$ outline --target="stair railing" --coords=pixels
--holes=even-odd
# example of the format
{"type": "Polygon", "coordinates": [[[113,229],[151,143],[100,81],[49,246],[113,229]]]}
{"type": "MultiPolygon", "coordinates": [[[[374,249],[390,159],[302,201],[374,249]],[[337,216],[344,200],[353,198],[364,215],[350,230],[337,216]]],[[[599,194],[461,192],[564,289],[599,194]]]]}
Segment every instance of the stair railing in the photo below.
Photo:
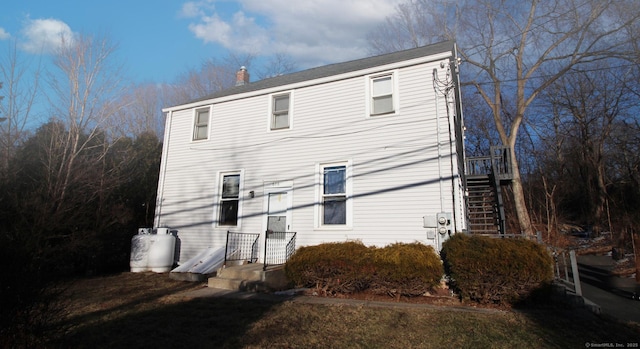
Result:
{"type": "Polygon", "coordinates": [[[493,146],[490,148],[491,156],[491,166],[492,170],[491,177],[493,177],[497,206],[496,208],[497,212],[497,222],[499,233],[503,235],[506,233],[506,226],[504,205],[501,186],[501,181],[504,180],[512,179],[513,177],[511,162],[511,154],[509,146],[493,146]]]}
{"type": "Polygon", "coordinates": [[[268,229],[265,233],[265,239],[264,262],[263,270],[266,270],[268,265],[275,265],[284,264],[291,256],[295,252],[296,232],[275,232],[268,229]]]}
{"type": "Polygon", "coordinates": [[[513,179],[513,169],[511,163],[511,157],[512,155],[509,146],[490,146],[490,154],[492,171],[498,180],[508,180],[513,179]]]}
{"type": "Polygon", "coordinates": [[[238,233],[227,231],[224,265],[226,266],[227,261],[234,261],[245,260],[252,264],[258,261],[258,242],[260,234],[252,233],[238,233]]]}
{"type": "Polygon", "coordinates": [[[488,175],[492,169],[492,158],[489,156],[484,156],[480,157],[470,157],[466,159],[466,176],[473,176],[488,175]]]}

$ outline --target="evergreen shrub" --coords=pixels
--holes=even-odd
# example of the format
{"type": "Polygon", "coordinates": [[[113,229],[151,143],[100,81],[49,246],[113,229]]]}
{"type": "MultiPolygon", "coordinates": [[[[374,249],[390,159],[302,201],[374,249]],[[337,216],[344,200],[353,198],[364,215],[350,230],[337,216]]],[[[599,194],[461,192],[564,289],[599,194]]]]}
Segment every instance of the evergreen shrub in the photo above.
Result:
{"type": "Polygon", "coordinates": [[[400,296],[415,296],[422,295],[438,285],[444,273],[441,260],[432,247],[417,242],[408,244],[400,243],[396,243],[374,251],[375,276],[372,287],[372,292],[400,296]]]}
{"type": "Polygon", "coordinates": [[[423,294],[434,286],[438,284],[443,274],[442,264],[438,256],[431,247],[418,243],[407,244],[397,243],[383,248],[367,247],[360,242],[351,242],[331,243],[299,248],[287,262],[285,266],[285,271],[290,281],[301,287],[315,287],[321,289],[327,293],[349,293],[362,291],[380,294],[415,296],[423,294]]]}
{"type": "Polygon", "coordinates": [[[358,241],[349,241],[338,243],[328,243],[312,246],[301,247],[290,257],[285,266],[285,272],[289,280],[299,287],[317,287],[329,293],[349,293],[361,291],[369,287],[371,275],[371,249],[358,241]]]}
{"type": "Polygon", "coordinates": [[[462,298],[485,304],[512,304],[522,300],[529,296],[536,290],[542,288],[550,283],[553,277],[553,262],[552,258],[543,246],[534,242],[522,239],[501,239],[479,236],[471,236],[463,234],[457,234],[444,243],[441,253],[444,262],[445,272],[451,277],[453,286],[460,294],[462,298]]]}

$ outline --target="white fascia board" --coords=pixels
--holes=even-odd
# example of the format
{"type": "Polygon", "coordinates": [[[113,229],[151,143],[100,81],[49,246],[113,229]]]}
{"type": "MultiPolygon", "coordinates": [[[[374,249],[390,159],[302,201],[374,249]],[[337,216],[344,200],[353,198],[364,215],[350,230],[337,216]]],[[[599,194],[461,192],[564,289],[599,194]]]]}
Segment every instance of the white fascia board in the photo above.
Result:
{"type": "Polygon", "coordinates": [[[307,81],[303,81],[296,83],[277,86],[270,88],[231,95],[213,99],[203,100],[197,102],[161,109],[165,113],[188,109],[235,100],[279,92],[280,91],[297,89],[310,86],[372,74],[377,72],[401,68],[441,60],[447,58],[452,57],[452,52],[449,51],[441,53],[413,59],[393,63],[350,72],[307,81]]]}

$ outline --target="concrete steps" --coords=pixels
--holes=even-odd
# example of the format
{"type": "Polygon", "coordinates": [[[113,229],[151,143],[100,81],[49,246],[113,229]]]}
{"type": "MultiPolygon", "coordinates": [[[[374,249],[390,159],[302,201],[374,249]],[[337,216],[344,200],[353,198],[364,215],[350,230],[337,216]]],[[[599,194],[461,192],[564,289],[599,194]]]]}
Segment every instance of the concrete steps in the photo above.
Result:
{"type": "Polygon", "coordinates": [[[231,266],[219,269],[215,277],[208,278],[207,286],[213,288],[239,291],[260,292],[269,292],[287,289],[289,285],[285,275],[283,265],[268,267],[266,271],[263,271],[263,264],[254,263],[231,266]]]}

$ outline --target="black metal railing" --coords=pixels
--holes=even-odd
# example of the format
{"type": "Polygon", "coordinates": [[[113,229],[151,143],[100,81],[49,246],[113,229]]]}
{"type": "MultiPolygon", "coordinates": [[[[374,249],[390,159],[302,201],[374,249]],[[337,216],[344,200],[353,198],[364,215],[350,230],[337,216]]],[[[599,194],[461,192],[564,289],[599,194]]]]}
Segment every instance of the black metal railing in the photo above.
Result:
{"type": "Polygon", "coordinates": [[[513,178],[513,170],[511,164],[511,152],[508,146],[490,146],[490,156],[470,157],[466,159],[466,176],[472,176],[487,175],[492,174],[499,180],[508,180],[513,178]]]}
{"type": "Polygon", "coordinates": [[[227,237],[225,253],[225,258],[224,265],[228,261],[236,261],[245,260],[251,263],[257,262],[259,250],[258,241],[260,234],[250,233],[236,233],[228,231],[227,233],[227,237]]]}
{"type": "Polygon", "coordinates": [[[265,231],[265,240],[264,263],[263,270],[266,270],[268,265],[275,265],[284,264],[295,251],[296,232],[283,232],[265,231]]]}
{"type": "Polygon", "coordinates": [[[491,157],[489,156],[482,156],[480,157],[470,157],[466,159],[466,175],[469,176],[487,175],[492,172],[491,157]]]}
{"type": "Polygon", "coordinates": [[[511,159],[512,155],[509,146],[491,146],[490,149],[494,175],[500,180],[508,180],[513,179],[513,171],[511,159]]]}

